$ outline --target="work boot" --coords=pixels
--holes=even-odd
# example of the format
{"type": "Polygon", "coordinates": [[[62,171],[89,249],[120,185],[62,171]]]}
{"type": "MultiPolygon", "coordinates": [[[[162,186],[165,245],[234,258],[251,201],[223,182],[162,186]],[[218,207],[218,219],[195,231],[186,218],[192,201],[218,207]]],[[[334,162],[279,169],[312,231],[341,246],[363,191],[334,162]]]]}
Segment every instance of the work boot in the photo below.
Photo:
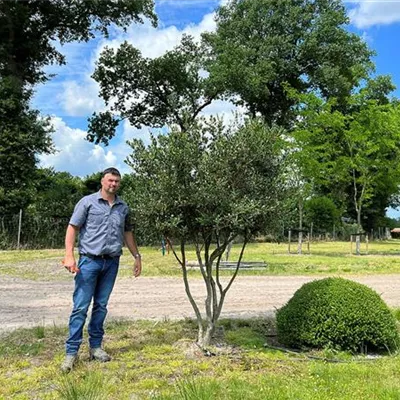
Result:
{"type": "Polygon", "coordinates": [[[67,373],[69,373],[73,368],[78,358],[77,354],[67,354],[63,362],[60,367],[62,372],[67,373]]]}
{"type": "Polygon", "coordinates": [[[90,360],[96,360],[102,362],[107,362],[111,360],[111,358],[103,349],[99,347],[100,348],[91,348],[90,351],[90,360]]]}

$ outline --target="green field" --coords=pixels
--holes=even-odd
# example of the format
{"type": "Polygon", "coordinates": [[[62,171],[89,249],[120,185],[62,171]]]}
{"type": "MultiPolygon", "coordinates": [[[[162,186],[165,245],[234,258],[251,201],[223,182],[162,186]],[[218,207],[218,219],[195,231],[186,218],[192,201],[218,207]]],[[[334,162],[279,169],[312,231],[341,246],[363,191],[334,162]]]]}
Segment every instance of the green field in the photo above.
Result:
{"type": "MultiPolygon", "coordinates": [[[[276,348],[274,321],[259,320],[221,320],[218,337],[209,357],[193,344],[197,333],[193,321],[113,321],[107,325],[105,347],[114,358],[110,363],[102,364],[88,361],[87,346],[83,346],[77,368],[70,375],[63,375],[58,371],[63,355],[63,345],[66,335],[66,327],[50,327],[38,326],[31,329],[22,329],[2,336],[0,342],[0,399],[184,399],[188,400],[217,399],[300,399],[319,400],[400,399],[400,354],[379,355],[375,357],[336,352],[331,350],[298,353],[276,348]]],[[[274,244],[254,243],[249,245],[245,260],[266,262],[267,268],[261,271],[244,271],[245,274],[353,274],[400,273],[400,241],[370,242],[368,255],[350,256],[350,244],[341,242],[311,243],[311,255],[287,255],[287,244],[274,244]]],[[[59,264],[63,254],[62,250],[32,251],[0,251],[0,275],[25,278],[59,280],[68,276],[59,264]]],[[[180,276],[180,269],[172,255],[162,257],[160,249],[146,247],[142,249],[145,276],[180,276]]],[[[122,275],[129,275],[131,258],[124,254],[122,261],[122,275]]],[[[232,260],[240,248],[235,246],[231,254],[232,260]]],[[[195,260],[194,252],[190,251],[188,259],[195,260]]],[[[193,270],[192,275],[199,275],[199,271],[193,270]]],[[[394,310],[396,315],[400,315],[399,310],[394,310]]]]}
{"type": "MultiPolygon", "coordinates": [[[[350,255],[350,242],[313,242],[310,246],[310,254],[288,254],[288,243],[252,243],[248,245],[244,257],[244,261],[262,261],[266,263],[266,269],[252,271],[244,270],[240,274],[263,275],[345,274],[400,273],[400,240],[370,242],[368,246],[368,254],[366,254],[366,246],[363,242],[360,256],[350,255]]],[[[64,269],[59,266],[63,255],[63,250],[26,250],[24,251],[0,251],[0,275],[6,275],[25,278],[46,280],[63,279],[68,279],[64,269]]],[[[143,276],[181,276],[181,271],[178,263],[172,253],[162,256],[161,250],[153,247],[142,247],[141,252],[143,256],[143,276]]],[[[126,250],[121,260],[120,276],[126,276],[131,275],[132,258],[126,250]]],[[[238,256],[240,249],[240,245],[234,245],[231,252],[230,260],[235,260],[238,256]]],[[[196,261],[195,250],[189,246],[187,258],[190,261],[196,261]]],[[[189,272],[195,276],[201,276],[199,272],[194,269],[189,272]]],[[[291,250],[296,252],[296,244],[292,242],[291,250]]],[[[304,245],[304,249],[306,252],[308,246],[304,245]]],[[[223,271],[224,275],[231,273],[223,271]]]]}

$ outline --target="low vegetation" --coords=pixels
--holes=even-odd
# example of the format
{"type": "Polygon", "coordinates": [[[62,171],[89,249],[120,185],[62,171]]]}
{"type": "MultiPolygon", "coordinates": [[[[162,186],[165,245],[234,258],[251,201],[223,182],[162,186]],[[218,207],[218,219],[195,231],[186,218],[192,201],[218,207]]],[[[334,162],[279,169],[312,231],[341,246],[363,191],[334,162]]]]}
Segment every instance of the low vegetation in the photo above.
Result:
{"type": "Polygon", "coordinates": [[[331,350],[298,353],[276,347],[273,322],[254,318],[254,320],[222,320],[214,346],[206,354],[193,344],[196,334],[196,324],[192,321],[171,322],[139,321],[135,322],[117,321],[108,324],[105,346],[114,359],[106,364],[88,361],[87,347],[82,348],[80,360],[75,371],[67,375],[60,374],[59,368],[63,355],[63,343],[67,329],[59,327],[19,330],[2,337],[0,345],[0,399],[121,399],[194,400],[213,399],[311,399],[396,399],[400,390],[398,375],[400,368],[400,358],[396,355],[372,358],[331,350]]]}
{"type": "MultiPolygon", "coordinates": [[[[253,320],[221,320],[216,332],[217,336],[209,352],[205,353],[193,344],[196,338],[196,324],[192,321],[114,321],[109,323],[106,332],[105,348],[114,357],[110,363],[102,364],[88,361],[88,349],[84,344],[76,370],[67,376],[58,372],[64,351],[64,342],[67,332],[66,327],[46,326],[17,330],[0,337],[0,399],[155,399],[159,400],[176,399],[196,400],[209,399],[279,399],[339,400],[368,399],[396,399],[400,390],[400,358],[396,351],[389,355],[354,355],[334,349],[317,350],[298,352],[283,348],[277,340],[273,321],[257,319],[253,320]]],[[[394,241],[369,243],[369,255],[351,256],[349,242],[311,243],[311,255],[287,254],[287,243],[250,243],[244,260],[263,261],[268,265],[265,269],[239,272],[243,274],[312,274],[319,276],[327,274],[400,273],[398,258],[400,242],[394,241]]],[[[13,277],[52,280],[71,279],[60,266],[63,250],[44,250],[40,251],[0,252],[0,273],[2,277],[13,277]]],[[[180,276],[180,270],[172,255],[162,256],[160,248],[141,248],[145,267],[144,276],[180,276]]],[[[131,268],[131,259],[126,253],[122,259],[121,276],[129,276],[131,268]]],[[[200,272],[194,267],[189,273],[200,280],[200,272]]],[[[189,260],[195,260],[194,248],[189,250],[189,260]]],[[[231,252],[233,259],[240,248],[235,245],[231,252]]],[[[400,320],[400,310],[394,310],[393,315],[400,320]]]]}
{"type": "Polygon", "coordinates": [[[299,348],[331,348],[356,352],[365,352],[369,350],[396,351],[399,345],[399,336],[395,318],[387,306],[378,294],[368,286],[349,280],[341,278],[326,278],[304,284],[294,295],[285,306],[278,310],[276,320],[279,341],[287,346],[299,348]]]}

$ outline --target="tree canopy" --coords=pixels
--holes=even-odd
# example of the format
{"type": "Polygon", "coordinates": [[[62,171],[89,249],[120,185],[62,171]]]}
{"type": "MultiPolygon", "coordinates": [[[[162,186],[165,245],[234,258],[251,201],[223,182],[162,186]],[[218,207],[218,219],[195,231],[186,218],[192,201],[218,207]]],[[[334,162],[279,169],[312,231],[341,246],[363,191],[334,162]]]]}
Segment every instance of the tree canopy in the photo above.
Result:
{"type": "Polygon", "coordinates": [[[370,60],[372,53],[360,36],[350,32],[346,28],[349,22],[344,6],[340,0],[231,0],[225,5],[218,8],[216,17],[217,27],[216,32],[204,34],[205,41],[210,47],[211,59],[207,67],[217,87],[223,88],[225,93],[233,98],[236,103],[246,106],[250,113],[254,115],[260,113],[269,124],[275,123],[288,126],[296,116],[291,112],[294,101],[286,92],[285,85],[301,93],[314,91],[325,99],[333,96],[340,100],[348,95],[359,82],[361,78],[365,78],[374,66],[370,60]]]}
{"type": "Polygon", "coordinates": [[[40,117],[38,111],[30,110],[28,96],[18,96],[8,79],[0,79],[0,174],[1,178],[0,185],[0,213],[17,213],[21,208],[25,208],[33,199],[34,190],[33,181],[36,177],[35,172],[37,161],[37,154],[50,152],[52,147],[50,134],[52,130],[48,120],[40,117]]]}
{"type": "MultiPolygon", "coordinates": [[[[298,160],[303,169],[303,174],[315,184],[316,190],[320,190],[320,194],[329,193],[331,198],[341,205],[349,216],[355,216],[360,232],[363,224],[362,210],[380,196],[386,196],[386,205],[391,195],[397,193],[400,182],[399,167],[396,161],[400,155],[400,108],[397,102],[384,101],[380,95],[378,99],[372,98],[369,84],[365,89],[348,97],[345,111],[335,110],[336,99],[332,98],[326,102],[314,96],[306,95],[302,110],[302,117],[297,124],[294,134],[296,144],[300,150],[298,160]]],[[[372,86],[384,81],[380,79],[372,82],[372,86]]]]}
{"type": "Polygon", "coordinates": [[[110,25],[115,24],[122,27],[126,27],[132,22],[141,22],[144,16],[149,18],[156,24],[156,17],[153,11],[153,0],[139,0],[133,1],[125,0],[113,1],[45,0],[0,0],[0,77],[11,76],[25,84],[33,85],[48,78],[43,70],[44,66],[55,63],[60,64],[66,64],[65,56],[57,50],[54,44],[54,40],[58,40],[62,44],[75,41],[87,41],[95,37],[97,31],[106,36],[110,25]]]}
{"type": "Polygon", "coordinates": [[[114,136],[116,127],[121,120],[127,119],[132,126],[139,127],[143,125],[158,127],[169,125],[177,126],[182,130],[188,129],[195,121],[200,112],[216,98],[219,93],[204,70],[207,57],[206,49],[189,36],[183,36],[180,44],[160,57],[153,59],[143,57],[140,51],[129,44],[125,42],[118,49],[106,48],[101,55],[93,76],[100,86],[100,95],[108,105],[108,110],[98,114],[94,114],[90,121],[88,139],[97,143],[108,144],[109,140],[114,136]]]}
{"type": "Polygon", "coordinates": [[[0,195],[1,211],[12,213],[21,208],[25,208],[31,200],[38,154],[52,152],[51,127],[48,119],[42,117],[37,110],[31,109],[30,102],[34,86],[49,79],[43,68],[50,64],[66,64],[65,56],[54,47],[57,41],[62,44],[74,41],[88,41],[98,33],[107,36],[109,28],[112,24],[125,28],[132,22],[142,22],[142,18],[147,17],[156,23],[152,0],[87,1],[71,0],[0,0],[0,174],[2,178],[0,185],[0,195]]]}

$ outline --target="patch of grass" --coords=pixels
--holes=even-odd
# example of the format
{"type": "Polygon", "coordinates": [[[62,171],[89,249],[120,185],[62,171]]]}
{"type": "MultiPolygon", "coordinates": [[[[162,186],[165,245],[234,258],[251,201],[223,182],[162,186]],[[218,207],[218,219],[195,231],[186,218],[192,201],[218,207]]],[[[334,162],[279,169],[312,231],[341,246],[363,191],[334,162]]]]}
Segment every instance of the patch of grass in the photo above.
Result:
{"type": "Polygon", "coordinates": [[[45,336],[45,326],[43,325],[39,325],[33,328],[34,334],[35,335],[37,339],[43,339],[45,336]]]}
{"type": "Polygon", "coordinates": [[[56,390],[60,399],[67,400],[101,400],[107,398],[108,395],[102,375],[98,372],[89,372],[89,373],[81,376],[72,374],[67,376],[62,376],[58,381],[56,390]]]}
{"type": "MultiPolygon", "coordinates": [[[[350,244],[346,242],[312,242],[311,247],[311,254],[288,254],[288,248],[287,243],[251,243],[247,246],[243,261],[261,261],[266,263],[267,267],[255,270],[241,270],[240,275],[287,275],[304,274],[311,275],[334,274],[355,274],[400,273],[400,265],[397,261],[400,254],[400,241],[394,240],[369,242],[368,255],[364,254],[360,256],[350,255],[350,244]]],[[[0,275],[35,280],[64,281],[72,278],[60,264],[65,251],[61,250],[50,250],[0,251],[0,275]]],[[[181,270],[172,253],[163,256],[157,247],[142,247],[141,251],[144,265],[143,276],[181,277],[181,270]]],[[[120,277],[132,276],[133,260],[127,249],[121,258],[120,277]]],[[[230,260],[236,260],[240,251],[240,245],[234,245],[231,251],[230,260]]],[[[187,256],[188,261],[196,261],[195,249],[189,246],[187,256]]],[[[201,278],[199,270],[195,268],[189,268],[189,276],[201,278]]],[[[227,276],[232,275],[232,271],[221,270],[221,276],[227,276]]]]}
{"type": "Polygon", "coordinates": [[[199,380],[197,381],[189,379],[177,383],[177,387],[180,398],[187,400],[207,400],[212,399],[221,394],[221,386],[214,380],[199,380]]]}
{"type": "Polygon", "coordinates": [[[244,348],[262,348],[265,342],[265,337],[261,334],[253,330],[249,327],[243,327],[233,331],[227,331],[225,336],[227,343],[244,348]]]}
{"type": "Polygon", "coordinates": [[[356,358],[347,353],[339,353],[332,350],[308,353],[294,353],[265,348],[262,344],[273,327],[271,322],[262,319],[240,320],[225,319],[221,321],[228,346],[219,349],[216,356],[206,357],[200,352],[189,351],[196,335],[195,323],[189,320],[177,321],[113,321],[106,328],[105,348],[114,358],[108,363],[89,362],[86,342],[81,350],[80,359],[74,371],[67,375],[60,374],[59,368],[64,356],[65,327],[46,328],[44,338],[38,340],[36,328],[16,331],[2,338],[0,345],[0,399],[34,399],[102,399],[106,400],[151,399],[187,399],[235,399],[239,400],[290,399],[328,400],[335,399],[396,399],[400,390],[400,356],[390,356],[369,360],[364,357],[356,358]],[[21,351],[21,345],[33,347],[41,343],[40,352],[21,351]]]}

